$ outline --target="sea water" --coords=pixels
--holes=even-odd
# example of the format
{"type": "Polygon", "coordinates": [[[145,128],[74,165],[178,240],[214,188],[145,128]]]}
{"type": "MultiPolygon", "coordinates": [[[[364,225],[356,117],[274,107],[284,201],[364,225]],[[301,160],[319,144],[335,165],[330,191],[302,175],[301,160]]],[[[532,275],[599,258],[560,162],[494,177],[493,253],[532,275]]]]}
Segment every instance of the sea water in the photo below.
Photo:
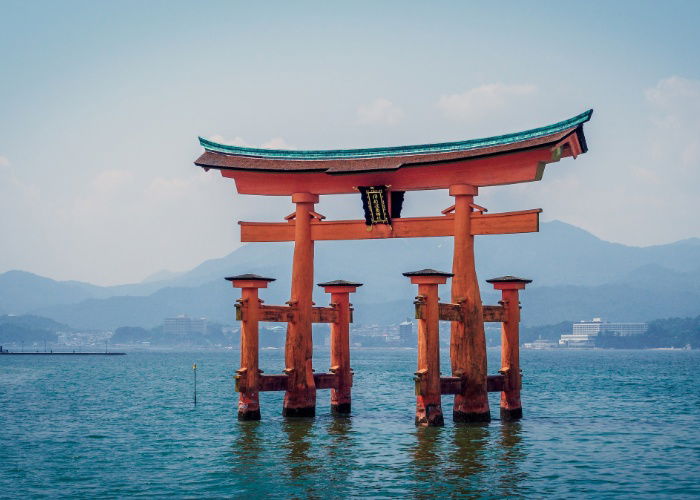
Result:
{"type": "MultiPolygon", "coordinates": [[[[330,498],[355,497],[451,497],[495,498],[505,496],[619,498],[691,497],[700,495],[700,351],[647,351],[559,350],[522,352],[524,420],[516,424],[498,421],[498,393],[491,396],[493,420],[488,426],[451,423],[451,396],[442,397],[446,424],[444,428],[414,428],[414,377],[416,350],[352,349],[352,363],[355,373],[352,416],[346,419],[329,416],[329,391],[319,391],[316,419],[287,420],[281,417],[282,393],[261,394],[262,422],[237,422],[233,375],[240,354],[235,351],[206,351],[179,353],[133,352],[125,356],[102,357],[0,356],[0,498],[43,497],[90,498],[135,496],[220,498],[225,497],[330,498]],[[193,404],[193,362],[197,363],[197,405],[193,404]]],[[[261,368],[268,374],[282,372],[283,351],[261,351],[261,368]]],[[[329,361],[328,351],[315,351],[316,371],[326,371],[329,361]]],[[[490,374],[498,370],[498,351],[489,351],[490,374]]],[[[447,352],[442,352],[443,367],[447,367],[447,352]]]]}

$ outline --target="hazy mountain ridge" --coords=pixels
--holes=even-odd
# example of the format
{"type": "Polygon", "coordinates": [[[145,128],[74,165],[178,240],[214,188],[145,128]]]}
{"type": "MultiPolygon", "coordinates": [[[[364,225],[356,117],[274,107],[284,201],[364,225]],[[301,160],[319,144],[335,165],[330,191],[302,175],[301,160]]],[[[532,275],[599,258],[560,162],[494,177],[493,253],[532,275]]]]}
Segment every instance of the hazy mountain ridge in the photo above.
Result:
{"type": "Polygon", "coordinates": [[[58,281],[43,277],[29,272],[13,270],[0,274],[0,313],[9,314],[19,314],[31,311],[48,304],[69,304],[79,302],[91,298],[105,296],[102,287],[77,281],[58,281]]]}
{"type": "Polygon", "coordinates": [[[33,315],[10,316],[6,315],[0,315],[0,344],[5,343],[16,343],[53,342],[57,340],[57,331],[70,331],[69,327],[50,319],[33,315]]]}
{"type": "MultiPolygon", "coordinates": [[[[485,303],[496,303],[497,296],[483,280],[497,275],[512,274],[532,278],[534,282],[523,295],[523,321],[529,324],[542,324],[601,315],[618,320],[641,320],[678,315],[694,315],[700,312],[700,239],[693,238],[666,245],[647,247],[632,247],[604,241],[583,230],[561,222],[542,223],[540,234],[478,236],[476,246],[478,271],[485,303]]],[[[227,256],[206,261],[189,271],[155,281],[111,287],[103,287],[77,282],[59,282],[27,273],[13,271],[0,275],[0,313],[36,313],[76,327],[112,328],[126,324],[150,327],[161,322],[164,317],[183,313],[228,323],[233,321],[233,303],[239,294],[222,277],[251,271],[278,279],[260,294],[267,303],[284,303],[288,298],[293,246],[289,243],[245,244],[227,256]]],[[[353,298],[357,322],[394,322],[410,315],[415,291],[401,272],[427,267],[447,270],[451,268],[452,238],[427,238],[337,242],[319,242],[316,246],[316,282],[342,278],[366,283],[353,298]]],[[[324,305],[329,299],[317,288],[314,301],[324,305]]]]}

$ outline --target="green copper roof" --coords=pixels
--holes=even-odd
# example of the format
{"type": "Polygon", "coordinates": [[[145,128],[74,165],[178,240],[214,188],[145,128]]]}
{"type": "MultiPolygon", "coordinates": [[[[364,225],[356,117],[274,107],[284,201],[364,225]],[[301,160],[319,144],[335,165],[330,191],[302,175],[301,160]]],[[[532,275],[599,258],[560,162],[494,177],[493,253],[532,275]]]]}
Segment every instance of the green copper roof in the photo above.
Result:
{"type": "Polygon", "coordinates": [[[509,144],[551,135],[573,128],[590,120],[593,111],[592,109],[566,120],[546,126],[525,131],[486,138],[452,142],[418,145],[356,149],[318,150],[287,150],[241,147],[218,143],[199,137],[200,144],[208,151],[237,155],[276,159],[309,160],[344,159],[351,159],[377,157],[452,152],[483,148],[509,144]]]}

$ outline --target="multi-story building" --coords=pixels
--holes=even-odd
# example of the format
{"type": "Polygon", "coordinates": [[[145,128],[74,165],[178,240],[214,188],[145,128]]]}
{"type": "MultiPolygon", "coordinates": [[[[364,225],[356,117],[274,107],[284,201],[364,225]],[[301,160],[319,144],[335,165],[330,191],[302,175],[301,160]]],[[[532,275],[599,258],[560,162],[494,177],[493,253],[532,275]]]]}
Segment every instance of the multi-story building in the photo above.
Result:
{"type": "Polygon", "coordinates": [[[593,334],[579,333],[577,334],[562,334],[559,341],[559,345],[563,347],[595,347],[595,336],[597,336],[597,333],[593,334]]]}
{"type": "Polygon", "coordinates": [[[399,324],[399,337],[401,345],[409,347],[412,347],[416,345],[416,340],[417,336],[414,332],[413,325],[412,321],[407,320],[399,324]]]}
{"type": "Polygon", "coordinates": [[[639,335],[645,333],[648,328],[648,323],[632,323],[610,322],[604,321],[600,318],[593,318],[593,321],[583,321],[573,324],[571,334],[562,334],[559,343],[560,345],[566,347],[594,347],[598,336],[602,334],[608,334],[616,336],[624,336],[639,335]]]}
{"type": "Polygon", "coordinates": [[[207,334],[207,318],[191,318],[185,315],[180,315],[176,317],[166,318],[163,325],[163,334],[184,335],[194,333],[207,334]]]}

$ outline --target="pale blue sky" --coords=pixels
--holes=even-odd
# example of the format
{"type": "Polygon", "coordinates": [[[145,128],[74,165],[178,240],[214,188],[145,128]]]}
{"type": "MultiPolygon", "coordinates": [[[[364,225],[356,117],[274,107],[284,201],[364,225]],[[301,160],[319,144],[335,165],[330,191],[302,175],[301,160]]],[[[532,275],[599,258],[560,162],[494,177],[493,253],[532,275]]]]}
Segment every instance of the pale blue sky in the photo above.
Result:
{"type": "MultiPolygon", "coordinates": [[[[478,201],[494,211],[543,207],[545,220],[558,219],[578,225],[605,239],[635,245],[659,244],[700,235],[698,191],[700,172],[700,2],[344,2],[156,2],[0,1],[0,272],[20,268],[59,279],[77,279],[106,284],[134,281],[163,268],[181,271],[238,246],[237,219],[277,220],[291,211],[289,200],[238,196],[232,183],[211,172],[205,174],[191,164],[200,151],[197,134],[255,145],[325,148],[405,144],[471,138],[530,128],[561,120],[592,107],[596,113],[586,129],[590,153],[549,167],[541,183],[484,189],[478,201]]],[[[406,202],[410,215],[430,215],[451,204],[445,192],[415,195],[406,202]]],[[[329,216],[346,216],[358,211],[357,200],[339,197],[322,200],[320,209],[329,216]]]]}

